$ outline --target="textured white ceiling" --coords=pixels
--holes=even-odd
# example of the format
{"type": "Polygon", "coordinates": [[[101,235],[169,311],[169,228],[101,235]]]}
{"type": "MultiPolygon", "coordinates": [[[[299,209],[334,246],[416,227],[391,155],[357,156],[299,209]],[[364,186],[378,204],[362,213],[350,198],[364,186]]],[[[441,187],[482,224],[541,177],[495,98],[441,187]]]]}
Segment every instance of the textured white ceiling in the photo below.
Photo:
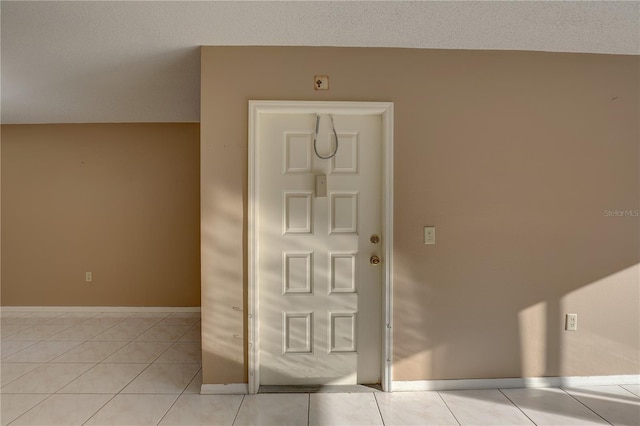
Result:
{"type": "Polygon", "coordinates": [[[640,55],[640,1],[570,2],[541,2],[519,1],[508,2],[356,1],[332,2],[327,1],[259,2],[177,1],[170,2],[78,1],[58,2],[2,1],[0,5],[1,25],[1,118],[3,123],[111,122],[166,122],[199,121],[199,45],[367,46],[462,49],[499,49],[623,54],[640,55]]]}

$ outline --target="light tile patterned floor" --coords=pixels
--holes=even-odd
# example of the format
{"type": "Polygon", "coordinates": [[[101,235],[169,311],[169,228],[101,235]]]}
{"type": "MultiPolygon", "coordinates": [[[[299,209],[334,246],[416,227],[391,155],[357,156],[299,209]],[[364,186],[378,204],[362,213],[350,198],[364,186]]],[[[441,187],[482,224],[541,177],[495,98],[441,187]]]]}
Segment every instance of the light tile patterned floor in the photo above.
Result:
{"type": "Polygon", "coordinates": [[[195,313],[31,312],[2,312],[0,425],[116,425],[129,426],[166,425],[325,425],[329,426],[412,425],[420,426],[433,425],[640,425],[640,385],[604,386],[558,389],[554,388],[378,393],[321,393],[237,395],[200,395],[201,367],[200,316],[195,313]]]}

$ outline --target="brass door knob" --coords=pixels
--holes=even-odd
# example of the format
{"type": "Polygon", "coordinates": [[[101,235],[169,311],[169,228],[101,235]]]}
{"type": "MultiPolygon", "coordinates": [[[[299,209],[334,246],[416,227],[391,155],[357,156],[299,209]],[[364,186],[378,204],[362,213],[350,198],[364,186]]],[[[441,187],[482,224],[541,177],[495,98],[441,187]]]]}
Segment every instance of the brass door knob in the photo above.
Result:
{"type": "Polygon", "coordinates": [[[370,257],[370,263],[373,265],[378,265],[381,261],[379,257],[375,255],[374,255],[370,257]]]}

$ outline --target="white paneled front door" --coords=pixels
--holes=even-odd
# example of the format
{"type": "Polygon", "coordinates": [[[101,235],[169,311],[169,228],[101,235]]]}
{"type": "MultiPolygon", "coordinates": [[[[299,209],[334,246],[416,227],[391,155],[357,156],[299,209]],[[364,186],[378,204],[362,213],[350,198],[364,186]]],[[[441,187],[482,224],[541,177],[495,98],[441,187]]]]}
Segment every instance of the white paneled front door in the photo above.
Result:
{"type": "MultiPolygon", "coordinates": [[[[383,261],[382,180],[383,161],[382,154],[383,125],[381,114],[332,114],[338,138],[337,154],[331,159],[322,159],[313,151],[317,115],[306,111],[288,113],[261,114],[255,128],[255,166],[254,224],[257,243],[255,248],[259,346],[259,385],[295,385],[381,383],[383,321],[383,263],[377,263],[377,258],[383,261]]],[[[336,148],[329,113],[321,113],[316,146],[319,155],[326,156],[336,148]]]]}

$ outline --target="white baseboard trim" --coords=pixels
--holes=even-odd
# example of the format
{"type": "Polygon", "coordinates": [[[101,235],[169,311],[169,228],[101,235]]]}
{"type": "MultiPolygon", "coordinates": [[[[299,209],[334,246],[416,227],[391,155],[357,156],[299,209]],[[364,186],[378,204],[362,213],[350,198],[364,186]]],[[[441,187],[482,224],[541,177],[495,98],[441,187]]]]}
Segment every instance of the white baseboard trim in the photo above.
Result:
{"type": "Polygon", "coordinates": [[[201,384],[201,395],[217,394],[248,394],[248,383],[236,383],[234,384],[201,384]]]}
{"type": "Polygon", "coordinates": [[[615,385],[636,384],[640,384],[640,375],[612,375],[608,376],[581,376],[547,377],[514,378],[482,379],[440,380],[400,381],[392,381],[391,391],[397,392],[408,391],[434,391],[457,390],[485,389],[518,388],[559,387],[571,387],[603,385],[615,385]]]}
{"type": "Polygon", "coordinates": [[[173,313],[180,312],[201,312],[201,307],[139,307],[119,306],[117,307],[107,306],[37,306],[0,306],[0,311],[5,312],[99,312],[114,313],[137,312],[135,313],[146,312],[150,313],[159,312],[169,312],[173,313]]]}

